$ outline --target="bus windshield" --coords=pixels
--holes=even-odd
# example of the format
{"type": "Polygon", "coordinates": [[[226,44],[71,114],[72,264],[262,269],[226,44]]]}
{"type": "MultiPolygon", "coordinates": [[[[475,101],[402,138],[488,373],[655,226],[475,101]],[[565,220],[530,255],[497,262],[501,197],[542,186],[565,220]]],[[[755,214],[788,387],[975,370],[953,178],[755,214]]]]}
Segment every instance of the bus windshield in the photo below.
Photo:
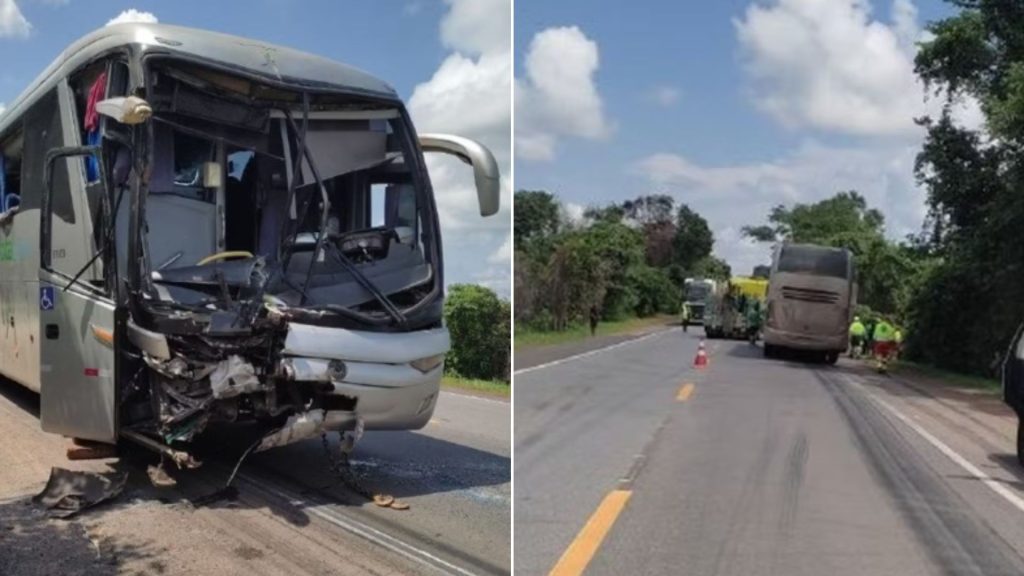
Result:
{"type": "Polygon", "coordinates": [[[686,300],[691,302],[696,301],[703,301],[709,293],[710,289],[709,285],[702,283],[690,283],[686,289],[686,300]]]}
{"type": "Polygon", "coordinates": [[[777,269],[780,272],[804,274],[846,279],[849,275],[849,261],[847,252],[841,249],[817,247],[813,246],[795,246],[791,245],[782,248],[777,269]]]}

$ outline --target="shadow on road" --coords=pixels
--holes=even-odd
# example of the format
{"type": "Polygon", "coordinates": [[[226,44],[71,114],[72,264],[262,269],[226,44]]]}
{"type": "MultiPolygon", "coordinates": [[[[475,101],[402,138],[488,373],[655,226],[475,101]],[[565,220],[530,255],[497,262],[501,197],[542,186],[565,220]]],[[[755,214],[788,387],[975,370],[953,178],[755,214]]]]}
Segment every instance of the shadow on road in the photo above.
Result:
{"type": "Polygon", "coordinates": [[[121,573],[119,567],[125,560],[136,564],[144,562],[149,574],[161,574],[165,572],[164,563],[155,558],[167,550],[150,543],[140,544],[127,544],[109,536],[91,535],[80,522],[48,519],[43,512],[34,507],[27,498],[0,503],[0,574],[7,576],[33,576],[41,574],[59,574],[69,576],[107,576],[121,573]]]}
{"type": "MultiPolygon", "coordinates": [[[[511,462],[509,458],[440,439],[418,432],[367,432],[351,456],[354,473],[367,488],[405,498],[463,490],[469,498],[484,500],[497,497],[482,488],[507,484],[511,481],[511,462]]],[[[246,449],[261,437],[262,430],[252,424],[212,426],[187,448],[206,464],[198,470],[169,470],[177,482],[175,488],[154,488],[149,481],[146,470],[160,459],[150,451],[126,443],[120,447],[119,459],[110,463],[105,472],[129,473],[129,481],[124,493],[115,501],[105,506],[104,510],[115,510],[129,502],[155,502],[192,506],[192,502],[214,494],[223,487],[232,469],[246,449]]],[[[325,490],[337,504],[359,506],[367,501],[343,486],[331,470],[321,441],[319,437],[249,456],[239,469],[257,480],[271,478],[300,493],[325,490]]],[[[311,518],[299,507],[250,495],[243,486],[237,496],[229,492],[223,497],[202,505],[211,508],[265,508],[295,526],[306,526],[311,518]]],[[[12,382],[0,379],[0,395],[38,422],[40,396],[12,382]]],[[[337,437],[336,433],[329,438],[333,454],[337,454],[337,437]]],[[[68,466],[66,460],[52,465],[68,466]]],[[[47,479],[39,478],[40,486],[47,479]]]]}

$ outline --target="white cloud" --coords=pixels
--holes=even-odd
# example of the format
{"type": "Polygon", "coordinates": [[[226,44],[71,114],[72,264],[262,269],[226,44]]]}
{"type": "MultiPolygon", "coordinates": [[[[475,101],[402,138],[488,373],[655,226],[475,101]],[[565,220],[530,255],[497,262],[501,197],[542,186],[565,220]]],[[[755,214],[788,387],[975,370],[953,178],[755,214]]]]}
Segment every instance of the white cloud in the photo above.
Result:
{"type": "MultiPolygon", "coordinates": [[[[741,237],[741,226],[764,223],[773,205],[815,202],[846,190],[856,190],[886,215],[888,236],[896,240],[918,231],[926,214],[926,193],[916,183],[912,169],[925,132],[912,121],[923,114],[936,114],[942,99],[926,101],[924,89],[912,70],[918,42],[927,38],[918,22],[917,7],[909,0],[891,0],[888,23],[872,17],[870,0],[768,0],[751,4],[734,26],[751,82],[753,103],[785,126],[802,133],[853,136],[845,146],[826,145],[810,138],[794,149],[764,161],[711,166],[668,152],[653,154],[635,163],[632,169],[657,190],[672,194],[705,216],[716,233],[715,253],[727,259],[737,272],[746,273],[769,257],[766,248],[741,237]]],[[[955,106],[953,116],[960,124],[973,129],[984,128],[984,117],[976,100],[967,100],[955,106]]]]}
{"type": "Polygon", "coordinates": [[[502,174],[501,209],[497,215],[481,218],[471,169],[455,158],[436,155],[428,156],[428,167],[434,187],[442,226],[447,282],[480,282],[493,287],[501,294],[508,296],[510,289],[511,250],[503,249],[510,237],[511,183],[511,83],[512,67],[510,29],[511,0],[447,0],[449,10],[441,21],[440,30],[442,42],[452,50],[429,80],[417,85],[409,101],[409,109],[419,132],[449,132],[476,139],[490,148],[498,161],[502,174]],[[481,271],[481,263],[490,265],[481,271]]]}
{"type": "Polygon", "coordinates": [[[125,10],[109,21],[108,21],[106,25],[135,22],[142,23],[157,23],[158,19],[153,13],[140,11],[131,7],[130,9],[125,10]]]}
{"type": "Polygon", "coordinates": [[[503,244],[488,257],[488,262],[495,264],[507,264],[511,259],[512,255],[511,236],[507,235],[503,244]]]}
{"type": "Polygon", "coordinates": [[[0,103],[0,115],[1,115],[5,112],[6,108],[6,107],[4,103],[0,103]]]}
{"type": "Polygon", "coordinates": [[[31,33],[32,26],[24,16],[18,6],[15,0],[0,0],[0,38],[7,37],[25,38],[31,33]]]}
{"type": "Polygon", "coordinates": [[[648,98],[653,102],[658,104],[663,107],[669,107],[675,104],[678,100],[680,96],[680,90],[671,86],[658,86],[649,93],[648,98]]]}
{"type": "Polygon", "coordinates": [[[603,103],[593,78],[599,66],[598,46],[576,26],[545,29],[534,36],[527,51],[524,64],[525,77],[516,80],[516,157],[531,160],[550,160],[554,158],[558,140],[562,137],[575,137],[593,140],[605,139],[611,132],[611,126],[605,115],[603,103]]]}
{"type": "Polygon", "coordinates": [[[922,33],[917,21],[917,9],[909,0],[894,0],[891,6],[891,23],[873,19],[869,0],[776,0],[767,4],[750,4],[742,18],[734,22],[747,69],[753,80],[752,95],[755,105],[789,127],[810,128],[856,135],[884,136],[919,135],[920,129],[912,121],[927,111],[922,87],[913,72],[913,59],[922,33]]]}
{"type": "Polygon", "coordinates": [[[672,194],[678,201],[687,203],[706,218],[715,232],[715,253],[728,261],[737,272],[750,273],[753,265],[765,263],[767,256],[765,249],[742,238],[739,231],[742,226],[764,223],[771,208],[778,204],[809,203],[827,198],[840,191],[855,190],[864,195],[869,205],[882,210],[887,220],[886,233],[895,240],[919,230],[926,211],[924,191],[917,186],[913,174],[913,163],[920,146],[916,143],[893,141],[885,145],[834,147],[808,141],[790,153],[766,162],[717,166],[704,166],[678,155],[661,153],[644,158],[634,164],[633,171],[647,179],[656,191],[672,194]]]}

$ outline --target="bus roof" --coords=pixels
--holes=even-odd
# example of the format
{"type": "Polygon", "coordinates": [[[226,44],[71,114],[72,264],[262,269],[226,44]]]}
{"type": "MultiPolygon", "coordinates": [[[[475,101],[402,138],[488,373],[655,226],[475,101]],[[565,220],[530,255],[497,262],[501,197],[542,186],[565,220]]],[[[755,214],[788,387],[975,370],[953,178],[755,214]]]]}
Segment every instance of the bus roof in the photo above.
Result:
{"type": "Polygon", "coordinates": [[[397,99],[397,93],[390,85],[359,69],[319,56],[293,49],[222,33],[165,24],[147,23],[123,23],[102,27],[81,38],[65,49],[0,116],[0,133],[6,129],[5,116],[20,116],[22,108],[53,87],[63,77],[100,55],[119,47],[132,46],[145,53],[175,55],[209,62],[265,78],[269,81],[308,87],[312,90],[333,90],[357,92],[397,99]]]}

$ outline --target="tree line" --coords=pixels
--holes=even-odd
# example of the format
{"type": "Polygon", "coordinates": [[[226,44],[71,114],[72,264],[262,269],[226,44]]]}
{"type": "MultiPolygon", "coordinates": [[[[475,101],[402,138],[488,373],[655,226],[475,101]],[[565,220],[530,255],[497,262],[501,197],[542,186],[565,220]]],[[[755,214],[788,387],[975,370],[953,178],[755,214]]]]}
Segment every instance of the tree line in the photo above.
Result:
{"type": "MultiPolygon", "coordinates": [[[[842,191],[821,202],[774,207],[765,222],[744,228],[747,237],[766,242],[785,240],[848,247],[855,255],[862,312],[888,314],[907,328],[906,351],[911,358],[955,371],[993,375],[1024,315],[1024,245],[1020,233],[1024,219],[1024,0],[946,0],[958,9],[956,14],[932,23],[915,59],[915,70],[931,95],[943,104],[938,115],[916,119],[927,135],[914,167],[917,182],[927,191],[928,217],[920,232],[898,241],[886,238],[883,215],[855,191],[842,191]],[[953,109],[967,98],[978,104],[985,120],[980,129],[956,122],[953,109]]],[[[644,196],[632,201],[588,210],[581,224],[566,218],[556,198],[546,191],[520,191],[515,194],[515,320],[535,328],[560,329],[580,320],[591,305],[599,306],[604,318],[677,311],[682,278],[689,275],[729,277],[728,265],[711,255],[714,236],[701,216],[666,196],[644,196]]]]}
{"type": "Polygon", "coordinates": [[[728,278],[731,273],[728,264],[712,255],[714,236],[706,220],[686,205],[678,205],[670,195],[645,195],[632,200],[587,208],[580,219],[572,219],[554,194],[542,190],[520,190],[515,193],[514,229],[515,319],[517,329],[559,331],[584,321],[595,307],[603,320],[678,313],[682,300],[681,288],[686,277],[728,278]]]}

